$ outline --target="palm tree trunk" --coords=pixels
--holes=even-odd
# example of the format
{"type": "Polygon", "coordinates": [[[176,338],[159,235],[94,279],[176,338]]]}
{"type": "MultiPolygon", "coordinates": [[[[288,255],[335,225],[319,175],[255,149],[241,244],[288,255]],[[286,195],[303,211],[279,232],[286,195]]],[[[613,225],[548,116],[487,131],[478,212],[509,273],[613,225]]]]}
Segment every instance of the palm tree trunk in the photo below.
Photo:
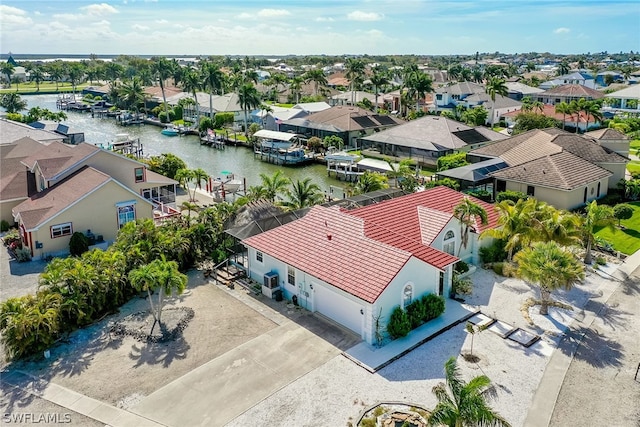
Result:
{"type": "Polygon", "coordinates": [[[540,288],[541,298],[541,304],[539,312],[542,315],[548,315],[548,306],[550,299],[550,293],[546,288],[542,287],[540,288]]]}
{"type": "Polygon", "coordinates": [[[587,238],[587,243],[585,249],[585,254],[584,263],[588,265],[592,264],[592,253],[591,249],[592,245],[591,238],[587,238]]]}

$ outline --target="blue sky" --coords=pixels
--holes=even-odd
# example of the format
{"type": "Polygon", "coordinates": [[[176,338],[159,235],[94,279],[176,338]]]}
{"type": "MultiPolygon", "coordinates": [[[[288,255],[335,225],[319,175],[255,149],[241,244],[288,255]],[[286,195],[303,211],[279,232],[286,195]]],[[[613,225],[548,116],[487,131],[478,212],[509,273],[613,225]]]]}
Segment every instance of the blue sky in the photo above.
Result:
{"type": "Polygon", "coordinates": [[[64,1],[2,0],[0,7],[0,50],[7,53],[196,55],[372,54],[471,54],[477,51],[515,53],[536,51],[557,53],[616,52],[640,51],[640,0],[513,0],[509,1],[407,0],[274,0],[268,1],[240,0],[177,1],[173,0],[64,1]]]}

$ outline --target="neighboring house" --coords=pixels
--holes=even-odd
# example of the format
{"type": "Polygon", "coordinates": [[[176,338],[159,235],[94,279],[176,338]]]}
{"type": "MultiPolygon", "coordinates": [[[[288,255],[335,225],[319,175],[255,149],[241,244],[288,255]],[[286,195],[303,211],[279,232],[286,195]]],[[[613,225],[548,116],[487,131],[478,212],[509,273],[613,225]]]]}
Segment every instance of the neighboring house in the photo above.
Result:
{"type": "Polygon", "coordinates": [[[458,150],[467,150],[478,147],[490,142],[508,138],[508,136],[481,126],[473,128],[457,121],[441,116],[425,116],[362,138],[361,138],[358,145],[364,150],[372,150],[385,156],[391,156],[401,158],[410,158],[422,165],[434,166],[438,158],[458,150]]]}
{"type": "Polygon", "coordinates": [[[612,151],[613,151],[626,158],[629,156],[630,142],[628,137],[624,134],[612,128],[603,128],[585,133],[585,136],[592,138],[600,145],[612,151]]]}
{"type": "Polygon", "coordinates": [[[606,147],[604,143],[590,137],[566,132],[556,128],[537,129],[470,151],[467,159],[473,163],[496,159],[501,159],[504,165],[498,170],[486,174],[494,180],[494,194],[507,190],[519,191],[551,204],[560,209],[574,209],[606,195],[609,188],[615,188],[620,179],[624,178],[628,159],[606,147]]]}
{"type": "Polygon", "coordinates": [[[604,94],[598,91],[579,84],[565,84],[567,85],[557,86],[537,94],[533,100],[546,104],[555,105],[562,102],[568,103],[574,100],[584,99],[589,100],[594,100],[603,98],[604,94]]]}
{"type": "Polygon", "coordinates": [[[622,73],[615,71],[605,71],[597,74],[595,79],[595,83],[599,86],[604,87],[608,86],[612,83],[621,83],[625,81],[624,75],[622,73]],[[610,80],[610,83],[607,83],[607,80],[610,80]],[[610,75],[612,77],[606,77],[610,75]]]}
{"type": "Polygon", "coordinates": [[[84,166],[54,186],[37,193],[13,208],[13,214],[22,238],[23,245],[30,249],[32,257],[37,258],[68,254],[70,237],[76,231],[95,235],[97,242],[110,242],[114,241],[120,228],[127,222],[140,218],[153,218],[154,205],[104,173],[88,166],[84,166]]]}
{"type": "MultiPolygon", "coordinates": [[[[347,91],[334,95],[329,98],[329,103],[331,106],[342,105],[356,105],[366,99],[373,105],[375,105],[376,99],[375,94],[367,92],[361,91],[347,91]]],[[[379,104],[382,105],[383,97],[379,94],[378,99],[379,104]]]]}
{"type": "MultiPolygon", "coordinates": [[[[396,306],[404,307],[424,295],[431,293],[448,297],[450,293],[453,266],[459,259],[456,255],[460,249],[460,223],[452,215],[454,207],[466,196],[446,187],[437,187],[426,191],[403,196],[376,204],[348,211],[335,207],[314,206],[304,217],[241,241],[248,249],[248,275],[253,279],[279,289],[287,299],[295,300],[300,306],[328,317],[353,331],[369,344],[376,343],[375,318],[381,319],[380,331],[384,329],[392,311],[396,306]]],[[[476,261],[479,248],[478,234],[484,230],[497,225],[497,214],[491,205],[473,199],[487,210],[490,222],[486,225],[475,223],[467,246],[458,257],[476,261]]]]}
{"type": "MultiPolygon", "coordinates": [[[[601,125],[600,121],[590,114],[588,116],[583,113],[585,112],[578,112],[569,114],[557,113],[555,105],[543,104],[541,109],[535,108],[530,112],[540,114],[554,119],[561,123],[564,122],[564,126],[573,128],[577,128],[583,133],[587,131],[587,125],[590,128],[599,128],[601,125]]],[[[507,126],[515,125],[518,115],[524,112],[520,110],[504,114],[501,118],[505,121],[507,126]]]]}
{"type": "Polygon", "coordinates": [[[22,138],[27,137],[36,141],[46,144],[57,141],[58,142],[62,142],[64,138],[62,135],[48,130],[40,129],[36,129],[26,124],[21,123],[4,119],[0,119],[0,144],[12,143],[22,138]]]}
{"type": "Polygon", "coordinates": [[[577,72],[573,72],[568,74],[556,77],[551,80],[542,83],[539,87],[540,89],[547,90],[557,86],[560,86],[570,84],[574,84],[583,86],[592,89],[596,89],[596,82],[594,78],[590,75],[586,73],[577,72]]]}
{"type": "Polygon", "coordinates": [[[370,111],[357,107],[335,106],[334,107],[312,114],[304,118],[299,118],[283,121],[280,127],[280,131],[301,134],[308,138],[316,136],[322,139],[327,136],[335,135],[343,139],[346,147],[356,147],[357,139],[403,123],[403,121],[394,117],[376,114],[370,111]]]}
{"type": "Polygon", "coordinates": [[[536,99],[535,95],[539,93],[544,92],[544,90],[539,88],[534,87],[515,81],[511,82],[507,81],[505,85],[508,89],[508,97],[517,101],[521,101],[525,97],[529,97],[532,99],[536,99]]]}
{"type": "Polygon", "coordinates": [[[489,95],[487,94],[484,86],[476,83],[468,82],[461,82],[453,85],[436,88],[435,103],[438,111],[446,110],[450,111],[454,110],[457,105],[463,105],[467,108],[473,108],[477,106],[483,106],[488,112],[487,122],[491,122],[491,112],[495,117],[495,122],[497,122],[499,117],[506,113],[519,110],[522,104],[518,101],[502,95],[496,95],[495,100],[495,106],[489,95]]]}
{"type": "Polygon", "coordinates": [[[280,124],[284,121],[296,118],[306,117],[309,113],[305,110],[293,108],[287,108],[274,106],[270,106],[271,112],[263,109],[257,109],[251,112],[249,116],[250,122],[259,124],[264,129],[278,131],[280,124]]]}
{"type": "Polygon", "coordinates": [[[635,84],[614,92],[604,95],[607,102],[602,111],[624,112],[640,114],[640,84],[635,84]]]}
{"type": "Polygon", "coordinates": [[[305,103],[300,103],[296,104],[291,108],[304,110],[310,114],[319,112],[331,108],[331,105],[325,102],[309,102],[305,103]]]}
{"type": "Polygon", "coordinates": [[[63,140],[64,143],[75,145],[85,141],[84,132],[78,131],[80,130],[71,129],[68,125],[50,120],[40,120],[40,121],[29,123],[29,127],[30,126],[37,129],[42,129],[57,133],[61,135],[64,139],[63,140]]]}

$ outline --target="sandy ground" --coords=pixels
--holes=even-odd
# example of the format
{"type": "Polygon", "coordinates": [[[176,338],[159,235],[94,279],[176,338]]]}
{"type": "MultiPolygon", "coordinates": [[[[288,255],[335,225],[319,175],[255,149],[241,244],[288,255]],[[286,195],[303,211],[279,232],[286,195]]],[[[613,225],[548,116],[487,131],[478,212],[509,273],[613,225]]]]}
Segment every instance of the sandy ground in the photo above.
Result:
{"type": "Polygon", "coordinates": [[[605,305],[599,307],[602,315],[595,320],[579,346],[568,370],[555,407],[550,426],[557,427],[572,425],[588,426],[635,427],[640,426],[640,374],[635,379],[640,363],[640,286],[640,268],[638,268],[622,286],[615,291],[605,305]]]}
{"type": "Polygon", "coordinates": [[[537,325],[529,327],[520,312],[520,306],[529,296],[537,296],[530,286],[518,279],[499,277],[490,271],[478,270],[473,275],[474,293],[466,302],[480,307],[482,312],[510,325],[538,334],[542,338],[528,349],[510,340],[505,340],[489,330],[475,335],[473,353],[482,357],[478,364],[467,363],[459,354],[470,350],[471,336],[465,332],[463,324],[428,342],[375,374],[371,374],[341,356],[337,357],[271,396],[231,422],[229,426],[237,427],[249,425],[344,426],[349,422],[355,423],[366,407],[381,402],[397,402],[416,403],[432,409],[437,402],[431,388],[443,379],[443,364],[449,357],[456,356],[463,375],[467,380],[477,375],[486,374],[496,386],[498,395],[492,406],[514,426],[522,425],[552,352],[566,326],[582,312],[578,307],[584,306],[591,296],[600,295],[604,286],[616,286],[613,282],[605,280],[593,273],[589,274],[584,283],[569,291],[561,291],[553,294],[556,299],[576,307],[574,311],[550,308],[550,316],[546,318],[537,314],[537,306],[529,311],[537,325]]]}
{"type": "Polygon", "coordinates": [[[32,362],[18,362],[10,366],[89,396],[125,409],[150,393],[208,361],[273,328],[275,324],[215,286],[206,285],[200,272],[191,271],[188,290],[181,296],[172,298],[166,306],[189,306],[195,311],[195,315],[180,338],[174,341],[160,344],[145,344],[128,337],[111,336],[108,332],[111,323],[133,312],[147,310],[148,304],[145,299],[137,297],[122,307],[121,312],[87,328],[73,332],[68,343],[54,347],[51,351],[51,359],[32,362]]]}
{"type": "Polygon", "coordinates": [[[0,301],[4,301],[10,298],[24,295],[36,292],[39,274],[43,271],[46,265],[45,261],[36,261],[19,263],[9,255],[7,248],[0,244],[0,301]]]}

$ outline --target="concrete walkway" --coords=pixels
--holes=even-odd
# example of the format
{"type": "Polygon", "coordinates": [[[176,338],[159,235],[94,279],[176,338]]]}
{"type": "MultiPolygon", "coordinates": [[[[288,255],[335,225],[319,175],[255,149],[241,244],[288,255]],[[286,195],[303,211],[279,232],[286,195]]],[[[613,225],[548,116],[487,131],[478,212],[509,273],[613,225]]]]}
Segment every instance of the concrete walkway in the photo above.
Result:
{"type": "Polygon", "coordinates": [[[7,374],[2,373],[2,381],[15,387],[77,413],[96,420],[107,425],[115,427],[155,427],[164,425],[144,417],[113,406],[53,383],[38,379],[25,373],[14,371],[7,374]]]}
{"type": "Polygon", "coordinates": [[[277,391],[340,354],[340,350],[306,329],[293,322],[288,322],[240,346],[197,368],[153,393],[129,410],[143,417],[152,419],[169,426],[222,426],[277,391]]]}
{"type": "Polygon", "coordinates": [[[640,266],[640,250],[626,258],[624,262],[613,275],[620,282],[615,286],[606,287],[602,296],[592,299],[585,307],[585,315],[582,319],[576,318],[571,324],[563,339],[549,361],[528,412],[524,427],[534,427],[549,426],[555,405],[566,375],[575,354],[582,341],[584,336],[600,313],[588,310],[590,306],[601,307],[599,311],[606,310],[607,302],[613,293],[630,274],[640,266]]]}
{"type": "Polygon", "coordinates": [[[382,347],[375,347],[364,342],[359,343],[342,354],[367,370],[373,373],[383,368],[404,355],[438,335],[445,332],[452,327],[462,322],[479,312],[479,310],[447,298],[445,301],[445,312],[439,317],[426,323],[412,331],[405,337],[394,340],[382,347]]]}

